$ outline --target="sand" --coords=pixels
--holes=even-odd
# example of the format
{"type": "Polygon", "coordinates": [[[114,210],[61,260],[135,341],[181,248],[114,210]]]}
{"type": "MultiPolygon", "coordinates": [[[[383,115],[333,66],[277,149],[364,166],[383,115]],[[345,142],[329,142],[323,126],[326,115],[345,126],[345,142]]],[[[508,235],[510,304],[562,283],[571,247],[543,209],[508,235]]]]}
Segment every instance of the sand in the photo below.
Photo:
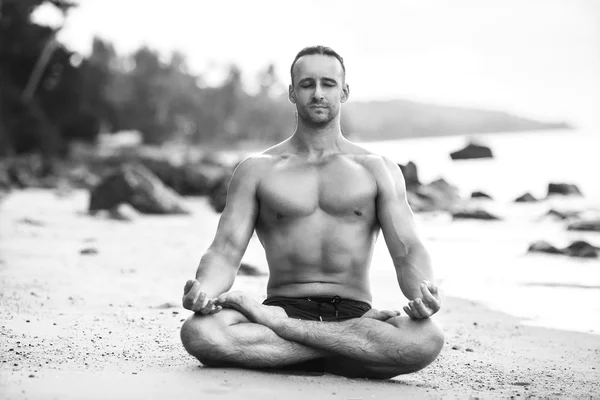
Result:
{"type": "MultiPolygon", "coordinates": [[[[425,370],[388,381],[373,381],[332,376],[205,368],[185,352],[179,340],[179,328],[189,312],[180,307],[181,291],[186,280],[194,273],[197,261],[212,239],[218,218],[202,200],[190,200],[195,213],[191,216],[165,217],[138,216],[132,223],[86,216],[87,193],[80,191],[60,196],[51,190],[25,190],[11,193],[0,201],[0,359],[0,398],[18,399],[57,398],[177,398],[194,395],[198,398],[246,399],[345,399],[506,397],[600,397],[600,335],[562,331],[522,325],[518,319],[486,308],[472,301],[448,297],[444,298],[443,310],[436,316],[446,330],[446,344],[439,358],[425,370]]],[[[239,277],[234,287],[248,291],[259,300],[264,299],[265,277],[239,277]]],[[[248,262],[260,261],[259,248],[253,244],[245,257],[248,262]]]]}

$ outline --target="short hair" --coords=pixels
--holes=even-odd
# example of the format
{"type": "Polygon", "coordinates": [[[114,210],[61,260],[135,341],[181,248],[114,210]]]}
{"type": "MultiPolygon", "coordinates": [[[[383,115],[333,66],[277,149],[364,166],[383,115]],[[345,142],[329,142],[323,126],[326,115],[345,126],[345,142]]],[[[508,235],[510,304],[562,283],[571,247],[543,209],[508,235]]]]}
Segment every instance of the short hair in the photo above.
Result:
{"type": "Polygon", "coordinates": [[[291,80],[293,85],[293,70],[296,63],[298,59],[306,55],[322,55],[334,57],[339,61],[342,67],[344,80],[346,71],[343,59],[338,53],[329,47],[320,45],[316,46],[311,46],[303,48],[300,52],[298,52],[291,66],[290,71],[291,80]]]}

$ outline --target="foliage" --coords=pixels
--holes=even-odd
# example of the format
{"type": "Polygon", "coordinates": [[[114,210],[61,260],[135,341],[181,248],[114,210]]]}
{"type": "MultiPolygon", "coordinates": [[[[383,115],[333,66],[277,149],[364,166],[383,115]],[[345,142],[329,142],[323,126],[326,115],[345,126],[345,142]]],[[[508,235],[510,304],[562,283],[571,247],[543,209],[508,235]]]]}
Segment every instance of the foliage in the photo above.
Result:
{"type": "MultiPolygon", "coordinates": [[[[126,56],[117,54],[112,44],[94,37],[90,56],[85,58],[73,53],[56,41],[56,30],[33,23],[30,18],[33,11],[41,5],[54,4],[66,17],[74,4],[66,0],[0,0],[0,156],[28,152],[37,152],[47,155],[65,154],[69,142],[75,140],[93,142],[99,133],[123,130],[141,131],[145,143],[156,144],[173,141],[185,144],[213,143],[230,144],[239,141],[276,142],[290,135],[294,127],[294,110],[287,100],[283,84],[279,82],[273,65],[268,65],[255,78],[259,90],[250,94],[243,85],[242,72],[236,65],[229,66],[226,79],[219,85],[207,86],[202,77],[191,73],[182,54],[174,53],[167,59],[151,48],[143,47],[126,56]],[[34,78],[36,69],[41,71],[39,85],[34,78]],[[31,96],[26,95],[28,86],[31,90],[31,96]]],[[[346,135],[357,135],[362,139],[384,139],[413,136],[544,128],[552,127],[505,114],[416,104],[404,101],[347,103],[342,114],[342,127],[346,135]]]]}

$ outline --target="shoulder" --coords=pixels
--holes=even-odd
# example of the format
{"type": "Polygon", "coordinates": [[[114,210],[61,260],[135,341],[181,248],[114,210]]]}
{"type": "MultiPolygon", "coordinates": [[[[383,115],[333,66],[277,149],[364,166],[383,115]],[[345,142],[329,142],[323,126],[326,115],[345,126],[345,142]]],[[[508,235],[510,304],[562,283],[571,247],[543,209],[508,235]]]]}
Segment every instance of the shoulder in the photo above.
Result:
{"type": "Polygon", "coordinates": [[[377,187],[378,194],[385,196],[383,197],[402,195],[405,191],[405,181],[401,170],[398,164],[393,161],[388,157],[374,153],[355,145],[356,149],[351,156],[355,161],[363,166],[370,174],[377,187]]]}
{"type": "Polygon", "coordinates": [[[261,153],[248,157],[238,164],[234,172],[234,179],[238,178],[247,179],[255,179],[259,180],[274,167],[277,162],[288,157],[289,155],[285,148],[285,141],[279,144],[267,149],[261,153]]]}
{"type": "Polygon", "coordinates": [[[373,174],[374,178],[390,175],[391,174],[395,176],[398,175],[402,176],[402,173],[398,164],[393,161],[388,157],[374,153],[357,145],[352,142],[352,151],[349,155],[354,158],[354,160],[362,165],[366,168],[373,174]]]}

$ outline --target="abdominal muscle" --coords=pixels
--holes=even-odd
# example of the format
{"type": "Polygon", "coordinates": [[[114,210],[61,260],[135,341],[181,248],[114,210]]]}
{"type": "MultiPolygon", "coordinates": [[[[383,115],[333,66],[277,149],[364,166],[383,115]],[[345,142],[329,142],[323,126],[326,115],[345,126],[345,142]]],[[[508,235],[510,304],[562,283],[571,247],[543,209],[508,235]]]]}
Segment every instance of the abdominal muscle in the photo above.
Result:
{"type": "Polygon", "coordinates": [[[269,227],[268,232],[257,232],[265,249],[270,271],[270,275],[267,290],[267,296],[301,297],[320,296],[332,297],[336,296],[371,303],[372,296],[370,290],[368,271],[376,235],[361,223],[341,224],[327,227],[311,224],[295,224],[294,228],[284,227],[269,227]]]}

